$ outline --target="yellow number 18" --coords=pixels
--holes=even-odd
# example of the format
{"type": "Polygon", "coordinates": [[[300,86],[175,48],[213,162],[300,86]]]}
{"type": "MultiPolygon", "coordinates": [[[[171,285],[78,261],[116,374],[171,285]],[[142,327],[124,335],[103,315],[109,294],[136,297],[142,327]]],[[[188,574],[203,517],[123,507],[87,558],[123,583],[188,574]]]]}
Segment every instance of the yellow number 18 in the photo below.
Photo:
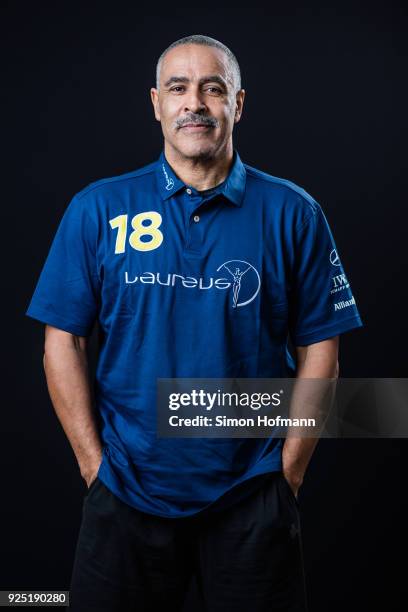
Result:
{"type": "MultiPolygon", "coordinates": [[[[162,222],[162,217],[158,212],[152,211],[138,213],[132,218],[131,223],[133,230],[129,236],[129,243],[135,249],[141,251],[148,251],[153,250],[159,247],[163,240],[163,233],[158,229],[162,222]],[[140,236],[151,236],[150,241],[142,241],[140,236]],[[151,221],[148,225],[142,225],[145,220],[151,221]]],[[[125,253],[127,230],[128,218],[128,214],[122,214],[110,220],[109,222],[112,229],[118,229],[115,247],[115,254],[121,253],[125,253]]]]}

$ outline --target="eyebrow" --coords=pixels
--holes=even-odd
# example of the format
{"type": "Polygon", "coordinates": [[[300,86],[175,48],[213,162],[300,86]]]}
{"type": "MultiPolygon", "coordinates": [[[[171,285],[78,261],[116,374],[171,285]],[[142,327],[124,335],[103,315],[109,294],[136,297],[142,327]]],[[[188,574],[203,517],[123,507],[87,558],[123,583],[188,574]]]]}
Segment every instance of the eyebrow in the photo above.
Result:
{"type": "MultiPolygon", "coordinates": [[[[199,85],[201,85],[210,82],[216,82],[224,88],[228,87],[225,81],[221,76],[217,75],[211,75],[203,77],[199,80],[199,85]]],[[[164,83],[164,87],[167,87],[173,83],[190,83],[190,78],[183,76],[172,76],[164,83]]]]}

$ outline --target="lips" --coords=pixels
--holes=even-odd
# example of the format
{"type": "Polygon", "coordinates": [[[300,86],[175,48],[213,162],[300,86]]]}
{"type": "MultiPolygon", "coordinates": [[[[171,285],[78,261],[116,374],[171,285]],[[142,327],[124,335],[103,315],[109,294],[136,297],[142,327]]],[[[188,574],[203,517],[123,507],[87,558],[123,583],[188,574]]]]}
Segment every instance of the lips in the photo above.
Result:
{"type": "Polygon", "coordinates": [[[206,129],[212,127],[212,125],[208,125],[205,123],[185,123],[187,124],[180,126],[183,128],[187,128],[191,130],[201,130],[206,129]]]}

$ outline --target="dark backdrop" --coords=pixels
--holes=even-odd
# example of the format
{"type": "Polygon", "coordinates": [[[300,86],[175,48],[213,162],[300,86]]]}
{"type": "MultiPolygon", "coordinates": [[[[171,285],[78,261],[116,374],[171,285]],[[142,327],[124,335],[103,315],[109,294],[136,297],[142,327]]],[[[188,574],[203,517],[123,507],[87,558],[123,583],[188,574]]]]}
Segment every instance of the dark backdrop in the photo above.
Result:
{"type": "MultiPolygon", "coordinates": [[[[203,33],[221,40],[236,53],[241,66],[246,97],[243,116],[234,133],[234,143],[246,163],[300,184],[320,202],[330,223],[366,327],[341,336],[340,367],[342,377],[407,377],[406,257],[407,127],[407,12],[402,3],[279,3],[250,1],[246,6],[172,3],[160,7],[154,3],[52,2],[11,2],[3,4],[2,35],[3,132],[2,235],[6,246],[2,271],[3,301],[8,314],[3,318],[3,386],[1,430],[1,560],[0,589],[68,589],[85,488],[73,454],[49,400],[42,367],[43,325],[23,316],[64,209],[73,194],[92,181],[135,169],[157,158],[163,145],[160,125],[154,118],[148,91],[155,81],[155,64],[160,53],[171,42],[187,34],[203,33]]],[[[376,604],[392,611],[404,609],[406,530],[406,440],[320,440],[300,492],[301,516],[311,612],[370,609],[376,604]]]]}

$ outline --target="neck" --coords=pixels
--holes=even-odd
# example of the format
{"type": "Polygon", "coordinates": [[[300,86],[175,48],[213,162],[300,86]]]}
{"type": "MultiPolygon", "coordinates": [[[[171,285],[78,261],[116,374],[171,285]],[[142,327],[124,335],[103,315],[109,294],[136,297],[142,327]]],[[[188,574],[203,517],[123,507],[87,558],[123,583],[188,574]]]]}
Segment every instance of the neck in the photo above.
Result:
{"type": "Polygon", "coordinates": [[[191,158],[184,156],[165,140],[164,151],[166,159],[178,177],[186,184],[200,191],[215,187],[224,181],[228,174],[232,164],[233,156],[233,146],[231,140],[225,149],[217,155],[209,159],[191,158]]]}

